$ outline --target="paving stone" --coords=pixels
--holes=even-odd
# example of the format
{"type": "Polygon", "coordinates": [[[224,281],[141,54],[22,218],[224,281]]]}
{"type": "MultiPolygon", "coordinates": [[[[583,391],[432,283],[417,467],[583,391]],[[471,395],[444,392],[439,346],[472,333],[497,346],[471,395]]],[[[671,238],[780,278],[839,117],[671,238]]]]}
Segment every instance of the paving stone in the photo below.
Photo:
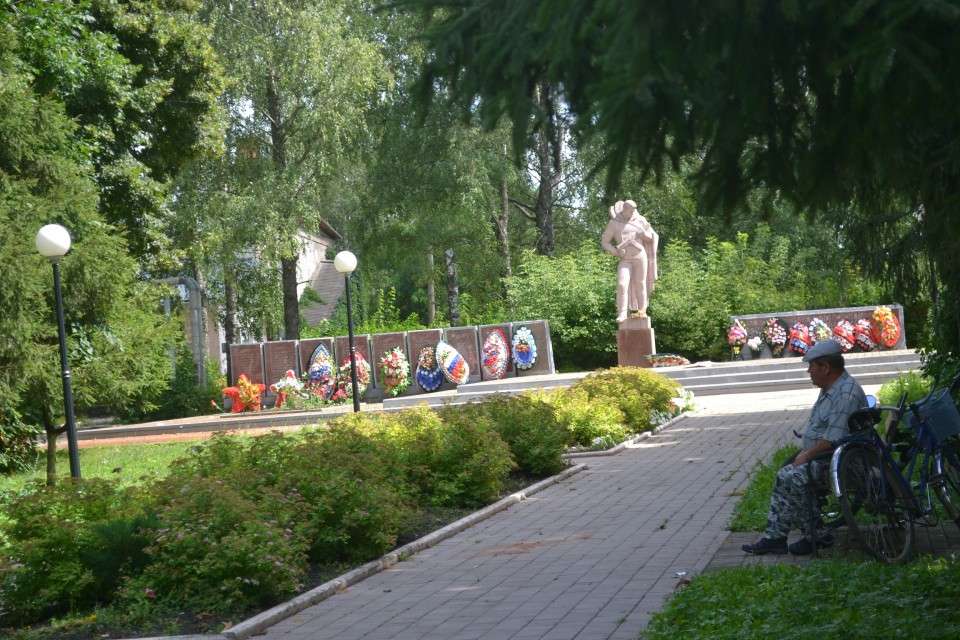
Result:
{"type": "Polygon", "coordinates": [[[792,438],[791,429],[799,429],[808,411],[776,411],[743,415],[711,415],[686,417],[664,432],[614,456],[582,459],[590,468],[453,537],[298,614],[296,627],[281,622],[257,637],[266,640],[299,640],[304,630],[315,630],[314,638],[330,637],[326,632],[336,621],[339,640],[401,638],[418,631],[425,637],[467,640],[503,638],[561,640],[604,638],[635,638],[675,588],[679,569],[690,577],[707,566],[728,535],[725,529],[737,497],[755,463],[792,438]]]}

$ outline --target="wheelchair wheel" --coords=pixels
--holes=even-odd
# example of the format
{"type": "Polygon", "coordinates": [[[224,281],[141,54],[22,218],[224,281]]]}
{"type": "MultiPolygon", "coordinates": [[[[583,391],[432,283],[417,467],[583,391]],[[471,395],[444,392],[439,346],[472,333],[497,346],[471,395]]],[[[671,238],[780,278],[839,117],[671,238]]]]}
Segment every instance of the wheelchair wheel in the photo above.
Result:
{"type": "Polygon", "coordinates": [[[868,447],[853,447],[843,452],[838,467],[839,501],[844,518],[853,535],[865,549],[879,560],[889,563],[900,563],[909,559],[913,542],[913,519],[908,496],[902,496],[892,470],[888,469],[875,449],[868,447]]]}
{"type": "Polygon", "coordinates": [[[935,484],[938,496],[948,517],[960,527],[960,448],[954,441],[944,445],[941,451],[937,452],[934,460],[935,484]]]}

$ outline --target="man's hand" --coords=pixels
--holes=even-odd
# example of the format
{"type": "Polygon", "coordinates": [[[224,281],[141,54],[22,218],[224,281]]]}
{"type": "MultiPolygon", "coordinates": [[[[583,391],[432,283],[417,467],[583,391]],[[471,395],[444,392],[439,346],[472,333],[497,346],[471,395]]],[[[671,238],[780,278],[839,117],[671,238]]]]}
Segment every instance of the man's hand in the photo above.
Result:
{"type": "Polygon", "coordinates": [[[825,440],[817,440],[811,448],[802,451],[796,456],[793,462],[794,465],[798,465],[803,464],[823,453],[830,452],[833,448],[832,442],[825,440]]]}

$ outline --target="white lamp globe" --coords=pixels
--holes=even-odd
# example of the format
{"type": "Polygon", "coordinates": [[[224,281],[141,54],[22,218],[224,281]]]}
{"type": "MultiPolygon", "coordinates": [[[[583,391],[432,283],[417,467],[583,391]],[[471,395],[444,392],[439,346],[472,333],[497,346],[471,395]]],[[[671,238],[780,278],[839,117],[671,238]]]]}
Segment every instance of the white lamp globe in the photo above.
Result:
{"type": "Polygon", "coordinates": [[[357,263],[357,258],[351,251],[341,251],[334,257],[334,265],[336,270],[340,273],[346,274],[351,273],[356,269],[357,263]]]}
{"type": "Polygon", "coordinates": [[[48,258],[57,258],[61,257],[67,253],[71,246],[71,238],[67,229],[60,225],[56,224],[49,224],[44,226],[38,231],[35,242],[36,248],[41,255],[48,258]]]}

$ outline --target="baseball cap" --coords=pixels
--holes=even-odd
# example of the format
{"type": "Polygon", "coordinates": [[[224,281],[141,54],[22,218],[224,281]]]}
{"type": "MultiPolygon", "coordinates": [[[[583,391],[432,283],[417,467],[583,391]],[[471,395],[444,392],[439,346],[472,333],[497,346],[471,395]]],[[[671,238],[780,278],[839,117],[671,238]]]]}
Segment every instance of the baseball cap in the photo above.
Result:
{"type": "Polygon", "coordinates": [[[841,354],[842,350],[839,343],[831,339],[827,339],[817,343],[808,349],[803,358],[803,362],[810,362],[819,358],[834,355],[841,354]]]}

